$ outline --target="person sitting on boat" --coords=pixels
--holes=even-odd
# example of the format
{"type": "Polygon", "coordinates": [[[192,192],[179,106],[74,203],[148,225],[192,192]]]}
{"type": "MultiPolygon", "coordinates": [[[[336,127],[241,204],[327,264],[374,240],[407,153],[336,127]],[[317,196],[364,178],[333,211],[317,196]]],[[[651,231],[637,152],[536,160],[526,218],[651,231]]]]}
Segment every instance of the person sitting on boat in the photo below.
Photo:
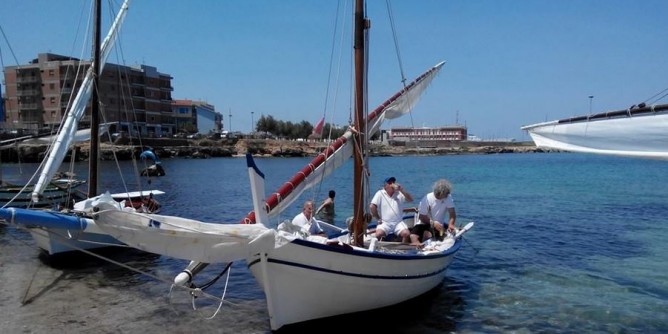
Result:
{"type": "Polygon", "coordinates": [[[320,206],[316,211],[316,214],[319,219],[330,224],[334,224],[334,217],[335,213],[334,208],[334,199],[336,194],[334,190],[329,190],[328,197],[320,206]]]}
{"type": "Polygon", "coordinates": [[[326,235],[323,230],[320,226],[317,221],[313,216],[313,201],[308,200],[304,203],[302,212],[295,216],[292,221],[292,224],[301,228],[303,232],[306,232],[310,235],[318,235],[326,237],[326,235]]]}
{"type": "Polygon", "coordinates": [[[400,184],[396,183],[396,177],[389,177],[385,179],[383,188],[376,192],[371,201],[370,208],[371,214],[377,221],[377,225],[375,233],[376,238],[380,239],[391,234],[401,237],[403,242],[407,243],[409,240],[410,232],[407,226],[403,221],[403,204],[406,202],[412,202],[413,198],[411,194],[406,191],[400,184]]]}
{"type": "Polygon", "coordinates": [[[449,218],[447,230],[453,234],[455,230],[456,212],[453,198],[451,194],[452,184],[445,179],[440,179],[435,182],[432,187],[433,191],[425,195],[421,200],[418,207],[418,214],[419,220],[411,230],[411,244],[419,245],[423,241],[432,237],[432,231],[437,231],[439,236],[438,239],[442,239],[445,229],[443,224],[447,212],[449,218]]]}
{"type": "Polygon", "coordinates": [[[143,206],[146,210],[147,213],[157,213],[161,206],[159,202],[158,201],[154,199],[153,193],[151,192],[148,197],[144,198],[142,201],[143,206]]]}

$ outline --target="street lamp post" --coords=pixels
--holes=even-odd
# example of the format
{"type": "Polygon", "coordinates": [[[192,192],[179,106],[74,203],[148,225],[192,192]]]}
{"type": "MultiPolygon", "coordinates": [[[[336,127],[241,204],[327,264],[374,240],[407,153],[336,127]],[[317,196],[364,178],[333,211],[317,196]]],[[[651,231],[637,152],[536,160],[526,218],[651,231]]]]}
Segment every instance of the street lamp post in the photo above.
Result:
{"type": "Polygon", "coordinates": [[[231,108],[229,108],[229,130],[231,133],[232,129],[232,119],[231,108]]]}
{"type": "Polygon", "coordinates": [[[589,113],[591,116],[592,110],[592,102],[594,97],[595,96],[591,95],[589,97],[590,102],[589,105],[589,113]]]}
{"type": "Polygon", "coordinates": [[[254,132],[255,123],[254,122],[254,113],[255,112],[251,111],[251,133],[254,132]]]}

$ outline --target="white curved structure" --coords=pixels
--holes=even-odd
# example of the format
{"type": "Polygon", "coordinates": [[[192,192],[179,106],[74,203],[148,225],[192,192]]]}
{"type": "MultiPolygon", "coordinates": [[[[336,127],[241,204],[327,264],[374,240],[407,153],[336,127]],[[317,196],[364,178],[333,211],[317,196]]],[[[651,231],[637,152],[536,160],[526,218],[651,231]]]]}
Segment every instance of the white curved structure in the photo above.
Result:
{"type": "Polygon", "coordinates": [[[539,147],[576,152],[615,155],[634,157],[662,159],[668,160],[668,104],[647,106],[642,105],[638,108],[608,112],[541,123],[521,127],[529,133],[535,144],[539,147]]]}

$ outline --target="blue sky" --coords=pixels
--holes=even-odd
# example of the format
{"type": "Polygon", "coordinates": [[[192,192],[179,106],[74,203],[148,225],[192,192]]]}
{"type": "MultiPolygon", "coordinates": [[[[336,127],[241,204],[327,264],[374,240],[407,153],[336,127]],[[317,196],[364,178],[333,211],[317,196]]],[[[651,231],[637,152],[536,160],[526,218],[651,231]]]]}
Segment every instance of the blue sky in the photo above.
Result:
{"type": "MultiPolygon", "coordinates": [[[[523,125],[588,113],[591,99],[593,112],[622,109],[645,100],[668,87],[668,19],[668,0],[537,0],[533,1],[485,0],[394,0],[391,4],[404,74],[409,81],[443,59],[447,63],[410,116],[395,120],[383,126],[437,126],[458,123],[467,125],[470,133],[486,138],[530,139],[519,129],[523,125]]],[[[206,100],[224,115],[225,128],[229,128],[229,112],[232,116],[232,130],[250,131],[252,116],[271,115],[280,120],[315,123],[324,115],[333,124],[347,124],[349,117],[350,48],[347,40],[340,56],[340,36],[334,37],[336,13],[346,2],[318,1],[133,0],[119,41],[123,51],[111,56],[110,61],[131,66],[145,63],[173,76],[174,99],[206,100]],[[333,53],[334,72],[329,71],[333,53]]],[[[82,57],[82,37],[77,31],[82,14],[88,15],[90,0],[2,0],[0,4],[1,24],[8,41],[0,40],[3,66],[17,65],[9,45],[21,65],[45,52],[82,57]]],[[[374,107],[401,88],[401,77],[389,23],[386,1],[372,0],[367,3],[371,20],[370,107],[374,107]]],[[[120,1],[114,1],[114,12],[120,7],[120,1]]],[[[105,14],[110,3],[104,0],[105,14]]]]}

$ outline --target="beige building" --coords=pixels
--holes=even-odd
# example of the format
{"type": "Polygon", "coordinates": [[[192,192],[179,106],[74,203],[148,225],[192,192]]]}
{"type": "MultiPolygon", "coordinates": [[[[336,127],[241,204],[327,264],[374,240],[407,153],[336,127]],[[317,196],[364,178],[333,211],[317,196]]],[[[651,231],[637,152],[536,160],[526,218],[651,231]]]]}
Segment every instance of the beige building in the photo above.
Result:
{"type": "Polygon", "coordinates": [[[402,128],[393,128],[388,131],[388,140],[390,144],[401,145],[410,142],[418,142],[422,144],[437,146],[440,143],[444,143],[460,141],[465,141],[467,138],[467,129],[465,126],[457,125],[438,127],[430,128],[426,127],[418,128],[412,128],[408,127],[402,128]]]}
{"type": "Polygon", "coordinates": [[[174,100],[172,104],[172,109],[175,117],[176,131],[183,133],[192,133],[196,132],[204,135],[208,134],[221,133],[223,128],[223,117],[221,113],[216,112],[214,106],[203,101],[183,100],[174,100]]]}

